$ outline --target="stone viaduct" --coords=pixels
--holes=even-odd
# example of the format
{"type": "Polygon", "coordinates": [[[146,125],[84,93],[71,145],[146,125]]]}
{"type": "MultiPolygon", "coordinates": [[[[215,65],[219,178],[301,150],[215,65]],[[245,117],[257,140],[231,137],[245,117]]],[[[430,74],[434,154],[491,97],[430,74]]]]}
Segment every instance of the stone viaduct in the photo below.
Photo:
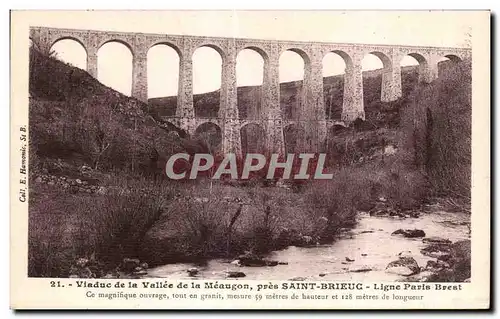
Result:
{"type": "Polygon", "coordinates": [[[365,119],[363,100],[363,87],[361,61],[366,54],[375,54],[383,62],[381,97],[381,101],[386,102],[397,100],[402,94],[400,60],[407,55],[414,57],[419,63],[419,81],[429,83],[438,77],[438,61],[443,57],[447,57],[451,60],[471,59],[471,50],[464,48],[409,46],[399,45],[348,44],[211,37],[159,34],[153,34],[31,27],[30,38],[40,49],[48,51],[58,40],[71,39],[80,43],[87,52],[87,72],[97,78],[97,53],[100,47],[109,42],[120,42],[130,49],[133,59],[132,96],[147,103],[147,53],[150,48],[159,44],[165,44],[176,50],[180,58],[178,94],[176,116],[163,118],[193,135],[197,127],[208,122],[216,124],[222,131],[222,152],[241,154],[241,141],[240,130],[247,124],[257,124],[265,131],[267,151],[284,154],[285,146],[283,129],[289,125],[298,125],[304,129],[305,135],[304,151],[314,152],[320,150],[329,129],[335,122],[326,119],[326,114],[324,106],[322,64],[325,55],[332,52],[342,57],[346,65],[344,80],[344,93],[342,115],[342,123],[348,124],[358,118],[365,119]],[[193,105],[192,56],[196,49],[204,46],[211,47],[219,53],[222,59],[222,75],[219,113],[217,118],[196,118],[193,105]],[[236,74],[236,59],[239,52],[244,49],[251,49],[259,53],[264,61],[264,74],[262,88],[262,111],[258,119],[241,119],[238,114],[236,74]],[[301,95],[301,107],[298,118],[293,120],[285,120],[282,116],[280,106],[279,60],[281,53],[290,50],[299,54],[304,60],[304,76],[301,95]]]}

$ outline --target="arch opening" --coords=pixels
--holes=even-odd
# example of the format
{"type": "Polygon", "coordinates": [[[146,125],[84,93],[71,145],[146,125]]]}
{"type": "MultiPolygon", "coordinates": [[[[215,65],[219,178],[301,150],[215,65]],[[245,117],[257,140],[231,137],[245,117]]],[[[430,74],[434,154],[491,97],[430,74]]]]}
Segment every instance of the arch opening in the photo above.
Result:
{"type": "Polygon", "coordinates": [[[54,42],[51,46],[49,52],[53,52],[53,56],[58,59],[72,66],[78,67],[83,70],[87,70],[87,52],[85,48],[79,40],[72,38],[61,38],[54,42]]]}
{"type": "Polygon", "coordinates": [[[250,123],[243,126],[240,131],[242,146],[242,153],[244,154],[253,153],[264,154],[266,149],[266,135],[265,130],[258,124],[254,123],[250,123]]]}
{"type": "Polygon", "coordinates": [[[162,114],[173,116],[176,111],[178,90],[180,57],[176,49],[166,44],[156,44],[149,49],[147,53],[147,68],[148,90],[148,100],[150,104],[162,109],[162,114]]]}
{"type": "Polygon", "coordinates": [[[294,153],[298,153],[302,152],[305,148],[305,130],[300,125],[296,124],[290,124],[283,129],[284,138],[285,146],[285,154],[294,153]]]}
{"type": "Polygon", "coordinates": [[[218,125],[211,122],[206,122],[199,125],[196,129],[194,133],[194,139],[199,141],[206,149],[206,151],[212,154],[216,153],[220,147],[222,143],[222,130],[218,125]]]}
{"type": "Polygon", "coordinates": [[[383,52],[373,51],[363,57],[362,64],[363,88],[363,93],[365,113],[370,111],[370,109],[378,108],[380,106],[382,93],[382,77],[384,73],[392,68],[392,62],[383,52]]]}
{"type": "Polygon", "coordinates": [[[446,72],[451,69],[463,60],[459,57],[453,54],[449,54],[442,57],[438,60],[438,76],[440,76],[445,72],[446,72]]]}
{"type": "Polygon", "coordinates": [[[324,56],[322,61],[323,79],[324,101],[326,119],[336,119],[340,120],[341,116],[344,96],[344,87],[345,75],[348,65],[352,65],[352,60],[344,51],[333,51],[328,53],[324,56]]]}
{"type": "Polygon", "coordinates": [[[119,41],[109,41],[100,47],[97,53],[98,59],[97,63],[98,71],[98,78],[100,82],[126,95],[131,96],[133,71],[133,54],[128,46],[119,41]]]}
{"type": "Polygon", "coordinates": [[[259,119],[262,111],[262,88],[264,73],[264,66],[265,60],[261,53],[252,48],[247,48],[240,51],[237,56],[236,63],[237,97],[237,102],[240,118],[249,119],[259,119]]]}
{"type": "Polygon", "coordinates": [[[401,80],[402,92],[403,96],[407,96],[408,93],[413,91],[417,87],[418,83],[423,79],[425,71],[427,67],[427,60],[421,55],[417,53],[409,53],[402,58],[400,62],[401,72],[401,80]]]}
{"type": "Polygon", "coordinates": [[[295,49],[289,49],[281,54],[279,61],[280,102],[281,109],[284,119],[289,119],[296,120],[301,118],[303,95],[303,84],[306,66],[308,65],[309,60],[303,51],[295,49]]]}
{"type": "Polygon", "coordinates": [[[220,90],[222,81],[222,67],[223,59],[221,54],[213,47],[208,45],[197,48],[194,52],[192,57],[193,65],[193,99],[195,114],[196,117],[217,117],[220,107],[221,94],[220,90]]]}

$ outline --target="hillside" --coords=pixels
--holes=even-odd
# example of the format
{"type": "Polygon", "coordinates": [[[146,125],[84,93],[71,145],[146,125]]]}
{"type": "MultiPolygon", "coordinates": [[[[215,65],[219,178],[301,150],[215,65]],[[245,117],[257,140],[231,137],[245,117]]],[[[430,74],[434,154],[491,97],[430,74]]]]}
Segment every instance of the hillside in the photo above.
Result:
{"type": "Polygon", "coordinates": [[[147,105],[133,98],[128,97],[105,86],[84,71],[42,54],[36,50],[30,49],[30,150],[31,170],[58,173],[86,165],[94,169],[135,171],[147,174],[161,171],[160,160],[168,156],[167,152],[181,148],[179,139],[175,138],[164,129],[160,128],[154,119],[146,113],[147,105]]]}
{"type": "MultiPolygon", "coordinates": [[[[470,85],[463,81],[470,69],[453,68],[432,84],[415,86],[416,72],[406,69],[403,75],[403,98],[391,103],[379,103],[380,73],[365,77],[365,104],[367,121],[354,123],[351,127],[333,129],[327,150],[334,179],[286,185],[259,180],[236,183],[203,180],[173,182],[161,177],[165,159],[172,153],[200,150],[203,146],[194,141],[172,133],[173,127],[162,128],[156,115],[172,112],[176,97],[155,100],[167,102],[149,109],[148,105],[104,86],[85,72],[31,49],[30,54],[30,115],[29,122],[30,162],[28,275],[34,277],[125,278],[140,275],[135,271],[141,260],[139,273],[143,275],[148,266],[184,261],[202,262],[214,257],[233,258],[247,251],[260,254],[290,246],[308,246],[312,242],[329,243],[344,229],[354,226],[358,210],[368,211],[381,204],[378,199],[385,198],[384,207],[399,214],[419,206],[429,193],[429,182],[439,194],[465,193],[470,170],[470,129],[462,129],[470,123],[470,85]],[[125,268],[134,259],[134,269],[125,268]]],[[[325,78],[325,89],[337,116],[340,109],[341,77],[325,78]]],[[[213,114],[218,100],[217,92],[195,96],[197,113],[213,114]]],[[[260,93],[258,87],[239,88],[243,115],[260,93]]],[[[298,83],[285,83],[282,104],[285,109],[296,100],[298,83]]]]}
{"type": "MultiPolygon", "coordinates": [[[[381,70],[364,72],[364,94],[365,110],[369,121],[376,122],[387,121],[391,122],[391,119],[385,118],[380,118],[380,114],[385,105],[379,101],[381,92],[381,70]]],[[[324,77],[325,112],[328,118],[337,120],[341,119],[343,89],[343,75],[324,77]]],[[[261,86],[244,86],[237,89],[239,114],[241,118],[250,118],[256,115],[261,107],[261,86]]],[[[280,100],[281,108],[285,118],[293,118],[294,113],[299,106],[299,91],[302,85],[302,81],[280,83],[280,100]]],[[[200,117],[217,117],[220,103],[220,90],[201,94],[195,94],[193,98],[195,114],[200,117]]],[[[160,116],[174,116],[176,107],[177,100],[176,96],[149,98],[149,103],[151,108],[151,112],[160,116]]],[[[404,94],[404,98],[408,97],[409,93],[415,88],[418,75],[416,66],[402,67],[402,85],[404,94]]]]}

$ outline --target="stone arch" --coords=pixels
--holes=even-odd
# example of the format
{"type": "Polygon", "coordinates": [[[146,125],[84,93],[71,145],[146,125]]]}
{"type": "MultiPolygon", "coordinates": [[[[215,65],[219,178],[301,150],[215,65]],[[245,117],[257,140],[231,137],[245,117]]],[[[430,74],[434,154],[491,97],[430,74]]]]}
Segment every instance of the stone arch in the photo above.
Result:
{"type": "Polygon", "coordinates": [[[56,40],[52,42],[49,48],[49,52],[55,53],[56,58],[57,58],[64,62],[72,65],[81,69],[86,70],[87,66],[88,52],[86,47],[82,41],[79,38],[70,36],[63,36],[65,37],[60,37],[56,40]],[[67,49],[69,49],[69,51],[66,56],[67,49]],[[59,44],[62,47],[58,48],[59,44]]]}
{"type": "Polygon", "coordinates": [[[156,41],[154,42],[147,48],[146,53],[154,47],[160,45],[165,45],[171,48],[176,51],[179,57],[179,59],[182,59],[183,55],[182,51],[179,48],[175,43],[168,41],[163,40],[159,41],[156,41]]]}
{"type": "Polygon", "coordinates": [[[98,80],[104,84],[128,96],[132,96],[133,85],[134,59],[134,52],[128,43],[121,40],[115,40],[111,39],[111,40],[104,41],[102,45],[98,46],[98,50],[96,52],[97,58],[98,80]],[[111,52],[103,52],[109,44],[115,46],[115,50],[119,50],[122,51],[123,55],[116,55],[117,51],[111,52]],[[115,65],[112,69],[109,65],[115,65]]]}
{"type": "MultiPolygon", "coordinates": [[[[180,65],[182,57],[179,49],[174,45],[168,42],[156,42],[147,49],[146,54],[146,61],[148,89],[148,98],[161,98],[177,96],[178,94],[179,85],[180,65]],[[159,50],[157,55],[155,50],[159,50]],[[175,52],[175,57],[173,56],[173,52],[175,52]]],[[[175,114],[177,105],[173,99],[165,100],[164,106],[170,110],[173,109],[173,114],[175,114]]],[[[161,103],[161,100],[156,99],[157,103],[161,103]]]]}
{"type": "Polygon", "coordinates": [[[352,68],[353,62],[349,54],[341,50],[332,50],[325,53],[322,58],[323,78],[323,92],[325,112],[327,119],[340,119],[341,116],[344,98],[344,88],[346,73],[349,68],[352,68]],[[340,73],[338,69],[331,73],[330,68],[336,68],[336,63],[342,61],[344,68],[340,73]],[[335,60],[334,60],[330,57],[335,57],[335,60]]]}
{"type": "Polygon", "coordinates": [[[384,52],[374,50],[376,51],[370,51],[364,55],[361,61],[363,84],[363,96],[365,112],[370,110],[370,107],[376,105],[378,101],[384,100],[383,95],[385,74],[392,71],[393,62],[384,52]],[[375,68],[376,59],[381,62],[383,68],[379,69],[375,68]],[[368,61],[365,65],[366,60],[370,55],[377,58],[375,59],[371,58],[372,61],[368,61]],[[367,68],[365,68],[366,64],[369,64],[367,68]]]}
{"type": "Polygon", "coordinates": [[[252,46],[248,46],[238,51],[236,58],[236,70],[237,92],[237,104],[239,117],[243,119],[259,119],[262,112],[262,107],[264,104],[264,99],[262,87],[264,82],[267,54],[262,49],[252,46]],[[241,85],[240,81],[242,73],[248,76],[252,80],[257,77],[254,75],[258,72],[259,81],[241,85]],[[254,53],[254,57],[250,56],[246,57],[246,60],[241,60],[241,53],[246,51],[250,51],[254,53]],[[249,67],[251,69],[245,69],[245,66],[249,67]],[[257,56],[260,58],[255,58],[257,56]]]}
{"type": "Polygon", "coordinates": [[[401,79],[402,91],[403,93],[412,91],[416,86],[417,82],[423,82],[429,71],[428,68],[428,58],[420,53],[414,52],[410,52],[403,56],[402,56],[399,62],[401,69],[401,79]],[[418,63],[416,64],[407,64],[412,62],[408,60],[405,62],[406,57],[409,57],[411,61],[412,59],[418,63]]]}
{"type": "Polygon", "coordinates": [[[107,44],[112,43],[118,43],[123,45],[128,48],[132,56],[132,58],[135,58],[136,54],[136,53],[132,45],[127,41],[123,39],[115,38],[110,38],[100,42],[96,49],[96,52],[99,52],[100,49],[107,44]]]}
{"type": "Polygon", "coordinates": [[[444,57],[450,60],[455,63],[461,62],[462,60],[463,59],[458,56],[459,55],[453,54],[448,54],[444,55],[444,57]]]}
{"type": "Polygon", "coordinates": [[[298,123],[290,123],[283,128],[284,141],[285,145],[285,154],[294,153],[299,153],[304,151],[305,147],[305,128],[298,123]]]}
{"type": "Polygon", "coordinates": [[[265,129],[259,124],[254,122],[250,122],[250,123],[243,125],[240,130],[242,153],[244,154],[251,153],[255,153],[264,154],[267,144],[267,138],[265,129]]]}
{"type": "Polygon", "coordinates": [[[384,53],[380,51],[372,51],[368,53],[371,54],[375,56],[381,60],[383,65],[383,69],[387,69],[392,67],[392,60],[384,53]]]}
{"type": "Polygon", "coordinates": [[[85,42],[81,38],[74,36],[66,35],[68,36],[65,36],[59,37],[52,41],[51,42],[49,46],[49,50],[51,50],[54,45],[59,42],[65,40],[71,40],[76,42],[82,46],[85,51],[86,55],[88,55],[88,49],[85,42]]]}
{"type": "Polygon", "coordinates": [[[193,48],[191,55],[192,56],[195,52],[198,49],[206,47],[206,48],[210,48],[216,51],[220,55],[222,63],[224,64],[226,62],[227,56],[226,52],[224,51],[220,45],[213,43],[200,43],[193,48]]]}
{"type": "Polygon", "coordinates": [[[304,50],[294,47],[288,47],[281,51],[278,59],[279,63],[280,100],[281,112],[283,114],[283,118],[287,120],[296,120],[303,117],[303,104],[306,97],[305,94],[306,92],[304,82],[309,77],[310,71],[310,59],[308,54],[304,50]],[[303,64],[303,67],[301,71],[302,75],[301,77],[293,74],[293,70],[284,66],[284,54],[289,51],[294,53],[294,55],[290,55],[288,59],[291,59],[295,56],[299,56],[303,64]]]}
{"type": "Polygon", "coordinates": [[[263,59],[265,63],[267,63],[269,59],[269,57],[265,50],[262,48],[258,46],[254,45],[248,45],[243,47],[236,53],[238,54],[242,51],[247,49],[252,50],[260,54],[263,59]]]}
{"type": "Polygon", "coordinates": [[[304,62],[304,66],[307,67],[309,64],[310,66],[311,60],[309,54],[303,49],[297,47],[291,46],[283,48],[279,55],[281,57],[282,54],[287,51],[290,51],[295,53],[302,57],[302,58],[304,62]]]}
{"type": "Polygon", "coordinates": [[[214,153],[221,147],[222,143],[222,131],[221,127],[217,124],[211,121],[205,121],[197,126],[193,134],[193,138],[201,142],[204,147],[207,147],[207,151],[214,153]]]}
{"type": "Polygon", "coordinates": [[[222,88],[224,72],[224,58],[223,51],[217,46],[210,44],[196,46],[192,53],[192,78],[193,100],[194,109],[196,117],[218,117],[222,98],[222,88]],[[213,61],[206,61],[207,56],[203,59],[196,57],[198,49],[208,48],[217,53],[214,57],[217,56],[221,59],[217,62],[213,61]],[[206,72],[218,72],[218,82],[214,81],[217,76],[206,72]],[[214,82],[218,85],[213,85],[214,82]],[[207,69],[207,64],[209,69],[207,69]]]}
{"type": "Polygon", "coordinates": [[[444,54],[446,55],[442,55],[440,59],[438,59],[437,64],[438,72],[438,76],[441,76],[442,73],[451,68],[458,63],[459,63],[463,60],[460,57],[454,54],[444,54]]]}

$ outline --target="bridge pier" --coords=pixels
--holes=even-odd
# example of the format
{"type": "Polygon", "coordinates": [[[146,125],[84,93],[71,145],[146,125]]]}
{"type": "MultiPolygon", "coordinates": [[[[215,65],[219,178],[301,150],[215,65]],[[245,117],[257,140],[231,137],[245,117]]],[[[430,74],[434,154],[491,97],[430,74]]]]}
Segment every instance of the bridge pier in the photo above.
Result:
{"type": "Polygon", "coordinates": [[[264,76],[263,80],[262,91],[264,98],[264,115],[267,120],[265,129],[267,137],[266,152],[273,153],[284,154],[285,150],[281,108],[280,105],[280,94],[279,71],[279,61],[277,57],[273,56],[267,61],[265,61],[264,70],[264,76]]]}
{"type": "Polygon", "coordinates": [[[193,102],[192,63],[192,59],[190,55],[186,54],[180,57],[179,68],[179,76],[178,89],[176,113],[176,118],[180,118],[193,119],[188,121],[181,121],[181,126],[180,128],[190,133],[194,133],[195,129],[195,115],[193,102]]]}
{"type": "Polygon", "coordinates": [[[98,77],[98,64],[97,50],[94,48],[87,50],[87,66],[86,68],[88,73],[93,77],[97,79],[98,77]]]}
{"type": "Polygon", "coordinates": [[[359,118],[365,120],[364,104],[363,99],[363,88],[362,69],[361,60],[360,58],[347,65],[344,77],[344,93],[342,115],[342,120],[345,122],[350,123],[359,118]]]}
{"type": "Polygon", "coordinates": [[[137,51],[133,58],[133,62],[132,93],[132,97],[136,98],[141,101],[147,103],[148,101],[147,73],[147,58],[145,52],[139,53],[137,51]]]}
{"type": "Polygon", "coordinates": [[[401,68],[399,62],[399,60],[391,59],[391,66],[385,70],[382,76],[381,99],[382,102],[390,102],[396,100],[402,96],[401,72],[401,68]]]}
{"type": "Polygon", "coordinates": [[[430,83],[436,79],[438,78],[438,61],[439,57],[434,57],[430,56],[426,61],[420,63],[419,66],[419,82],[426,83],[430,83]]]}
{"type": "Polygon", "coordinates": [[[222,120],[223,124],[222,131],[222,152],[225,154],[232,153],[239,157],[242,155],[241,150],[241,135],[239,123],[239,114],[237,104],[237,92],[236,69],[236,54],[227,55],[223,62],[222,73],[221,94],[219,116],[222,120]]]}
{"type": "Polygon", "coordinates": [[[305,121],[303,127],[305,131],[306,152],[319,152],[326,136],[326,127],[324,101],[322,65],[322,60],[320,59],[310,61],[306,67],[303,84],[304,93],[305,97],[301,106],[301,113],[302,115],[300,119],[305,121]]]}

